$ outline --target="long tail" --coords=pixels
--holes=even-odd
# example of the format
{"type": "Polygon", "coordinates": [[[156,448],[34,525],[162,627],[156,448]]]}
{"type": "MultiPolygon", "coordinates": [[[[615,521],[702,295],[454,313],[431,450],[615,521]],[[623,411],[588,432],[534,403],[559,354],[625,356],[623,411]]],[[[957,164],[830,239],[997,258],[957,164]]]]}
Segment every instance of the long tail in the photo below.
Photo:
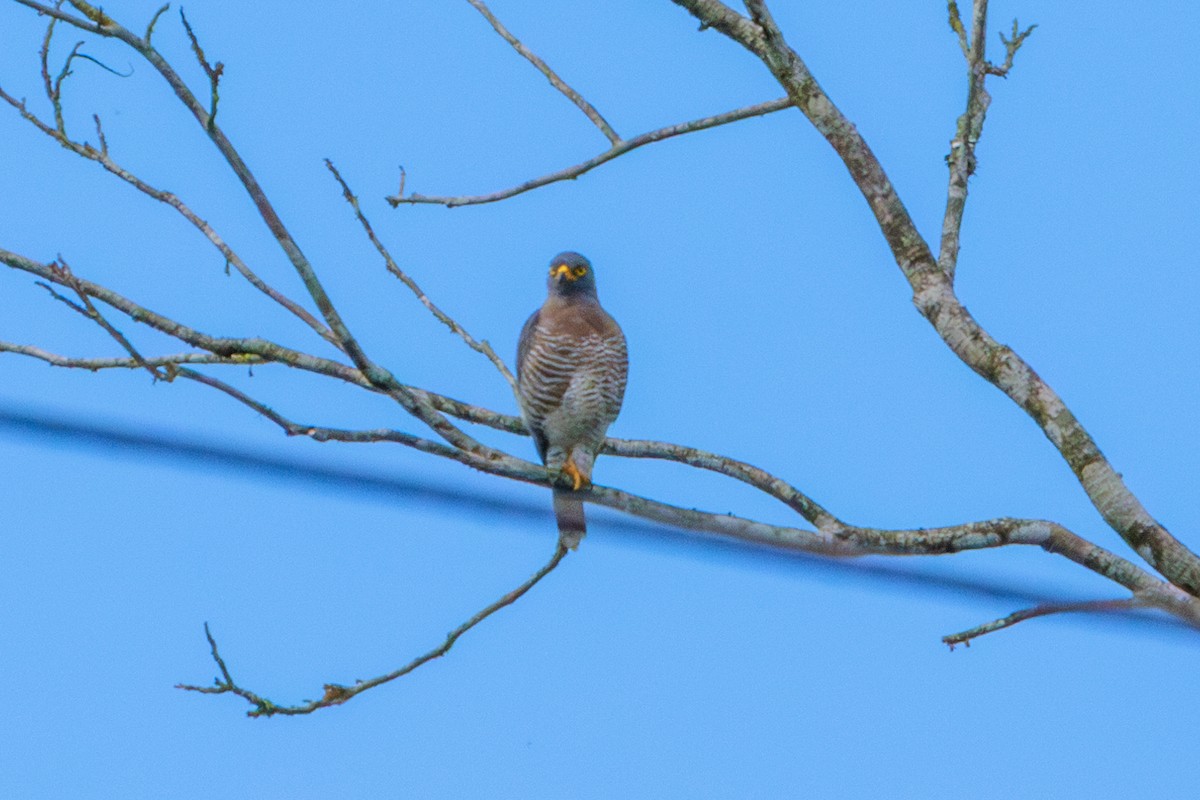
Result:
{"type": "Polygon", "coordinates": [[[559,531],[560,543],[574,551],[586,534],[586,525],[583,502],[576,497],[574,492],[566,490],[555,489],[553,493],[553,505],[559,531]]]}

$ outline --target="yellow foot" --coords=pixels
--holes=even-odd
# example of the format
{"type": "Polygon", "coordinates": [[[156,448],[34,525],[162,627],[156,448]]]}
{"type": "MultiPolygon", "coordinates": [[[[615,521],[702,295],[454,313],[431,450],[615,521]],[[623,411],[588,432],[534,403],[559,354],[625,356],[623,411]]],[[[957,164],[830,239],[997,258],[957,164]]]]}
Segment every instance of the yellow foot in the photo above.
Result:
{"type": "Polygon", "coordinates": [[[571,478],[573,485],[572,490],[577,491],[590,484],[590,480],[580,472],[578,468],[572,460],[567,460],[563,468],[563,473],[571,478]]]}

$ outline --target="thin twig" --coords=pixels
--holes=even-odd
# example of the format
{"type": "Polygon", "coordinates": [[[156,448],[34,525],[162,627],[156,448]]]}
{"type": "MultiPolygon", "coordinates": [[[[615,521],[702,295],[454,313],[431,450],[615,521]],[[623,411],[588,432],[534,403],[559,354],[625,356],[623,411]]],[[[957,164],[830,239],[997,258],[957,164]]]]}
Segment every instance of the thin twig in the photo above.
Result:
{"type": "MultiPolygon", "coordinates": [[[[219,83],[224,70],[224,64],[220,62],[210,65],[202,48],[181,6],[180,16],[194,53],[200,65],[208,78],[210,85],[210,105],[205,126],[211,134],[215,124],[219,99],[219,83]]],[[[144,42],[149,48],[149,38],[152,32],[154,24],[160,11],[152,19],[147,30],[147,36],[144,42]]]]}
{"type": "Polygon", "coordinates": [[[942,637],[942,641],[953,650],[955,646],[961,644],[969,647],[972,640],[981,636],[1010,627],[1022,621],[1044,616],[1066,613],[1111,613],[1132,610],[1142,605],[1135,596],[1130,598],[1062,603],[1049,603],[1015,612],[1005,617],[983,624],[962,632],[942,637]]]}
{"type": "Polygon", "coordinates": [[[164,4],[157,10],[150,20],[148,24],[143,38],[147,47],[151,46],[151,40],[156,25],[159,19],[169,8],[169,4],[164,4]]]}
{"type": "Polygon", "coordinates": [[[1017,52],[1026,40],[1037,27],[1036,23],[1023,30],[1020,29],[1018,20],[1014,19],[1010,38],[1006,37],[1003,32],[999,33],[999,37],[1006,50],[1006,59],[1000,66],[988,63],[988,73],[1006,78],[1011,69],[1017,52]]]}
{"type": "Polygon", "coordinates": [[[770,101],[654,130],[621,142],[603,153],[573,166],[556,171],[503,190],[483,195],[465,196],[429,196],[413,194],[406,197],[399,195],[386,198],[393,207],[403,204],[434,204],[452,207],[490,203],[506,199],[555,182],[574,179],[605,163],[640,147],[677,136],[699,131],[753,117],[765,115],[790,107],[793,103],[788,97],[770,101]]]}
{"type": "Polygon", "coordinates": [[[148,196],[174,209],[199,231],[249,283],[305,323],[324,339],[340,349],[341,344],[329,329],[296,302],[262,280],[229,245],[208,222],[201,217],[174,193],[154,187],[115,161],[108,152],[108,142],[104,135],[98,115],[93,115],[100,144],[100,150],[72,139],[63,132],[48,124],[29,111],[24,103],[0,88],[0,98],[16,109],[26,121],[70,151],[99,164],[106,170],[148,196]]]}
{"type": "Polygon", "coordinates": [[[142,358],[140,363],[132,358],[78,358],[62,356],[35,346],[0,341],[0,353],[5,352],[29,356],[46,362],[52,366],[87,370],[92,372],[111,369],[141,369],[148,365],[153,367],[166,366],[178,366],[186,364],[199,365],[235,365],[242,366],[268,363],[263,359],[251,354],[229,357],[206,353],[186,353],[142,358]]]}
{"type": "Polygon", "coordinates": [[[312,265],[286,227],[248,166],[220,127],[214,121],[217,82],[222,66],[209,67],[198,39],[184,20],[196,55],[209,75],[214,105],[207,111],[171,64],[156,50],[125,27],[83,0],[69,1],[95,23],[94,27],[33,0],[16,0],[22,4],[80,27],[120,40],[148,61],[166,81],[178,98],[199,122],[253,201],[260,216],[296,270],[342,351],[346,353],[362,375],[374,388],[396,401],[410,414],[423,422],[452,445],[479,455],[501,457],[500,453],[482,444],[453,424],[441,413],[402,383],[388,370],[368,357],[334,305],[312,265]]]}
{"type": "Polygon", "coordinates": [[[169,366],[166,372],[161,372],[155,366],[149,365],[125,335],[108,321],[106,317],[96,308],[91,299],[64,259],[60,255],[55,263],[51,265],[58,277],[57,282],[72,289],[80,300],[80,304],[73,303],[56,292],[47,284],[41,284],[55,299],[61,301],[99,326],[125,350],[136,365],[147,370],[157,380],[170,380],[172,375],[169,366]]]}
{"type": "Polygon", "coordinates": [[[548,64],[528,48],[499,21],[482,0],[467,0],[471,5],[485,18],[496,32],[503,38],[523,57],[548,79],[553,86],[579,108],[613,145],[621,143],[621,138],[593,105],[564,81],[550,68],[548,64]]]}
{"type": "Polygon", "coordinates": [[[210,694],[232,693],[243,698],[254,707],[247,715],[253,717],[308,714],[320,709],[344,703],[362,692],[404,676],[429,662],[446,654],[463,635],[500,610],[516,602],[558,566],[569,551],[560,542],[550,560],[520,585],[482,609],[449,633],[441,644],[397,669],[369,680],[359,681],[349,686],[332,683],[324,684],[321,699],[288,706],[281,706],[255,693],[237,685],[232,678],[206,625],[204,629],[210,645],[211,654],[221,673],[212,686],[202,686],[179,684],[176,688],[210,694]]]}
{"type": "MultiPolygon", "coordinates": [[[[974,0],[970,41],[966,39],[960,19],[955,30],[964,44],[967,63],[968,83],[966,109],[956,122],[956,130],[946,162],[949,168],[949,183],[938,260],[938,265],[950,280],[954,279],[960,247],[961,230],[967,197],[969,179],[976,169],[975,148],[981,136],[990,96],[984,87],[987,71],[985,30],[987,19],[987,0],[974,0]]],[[[949,4],[952,23],[958,18],[958,6],[952,0],[949,4]]]]}
{"type": "Polygon", "coordinates": [[[384,260],[387,270],[407,286],[432,315],[456,334],[472,349],[488,358],[509,384],[515,394],[517,390],[516,380],[506,365],[487,341],[477,341],[462,326],[433,303],[415,281],[399,267],[387,248],[377,236],[372,226],[362,211],[359,201],[330,159],[326,159],[325,164],[342,188],[344,197],[350,205],[369,239],[384,260]]]}

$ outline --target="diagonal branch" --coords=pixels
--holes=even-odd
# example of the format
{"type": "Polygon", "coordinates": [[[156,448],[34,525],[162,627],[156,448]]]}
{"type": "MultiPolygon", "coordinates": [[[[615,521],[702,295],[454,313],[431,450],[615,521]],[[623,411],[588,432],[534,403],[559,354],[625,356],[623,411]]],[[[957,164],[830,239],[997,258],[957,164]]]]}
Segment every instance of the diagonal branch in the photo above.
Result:
{"type": "Polygon", "coordinates": [[[515,394],[516,390],[516,380],[506,365],[487,341],[477,341],[463,327],[434,304],[411,277],[399,267],[387,248],[376,235],[372,226],[363,213],[358,200],[330,159],[324,162],[343,190],[343,195],[352,208],[370,241],[383,258],[388,271],[408,287],[425,307],[441,322],[457,335],[472,349],[488,358],[506,380],[515,394]]]}
{"type": "Polygon", "coordinates": [[[175,688],[209,694],[232,693],[248,701],[254,708],[246,714],[252,717],[283,715],[305,715],[320,709],[344,703],[363,692],[406,675],[425,664],[446,654],[463,635],[500,610],[516,602],[556,568],[570,551],[559,543],[550,559],[523,583],[482,609],[450,632],[442,643],[399,668],[371,679],[357,682],[349,686],[332,683],[324,684],[322,699],[289,706],[279,705],[235,683],[230,674],[206,623],[205,633],[210,646],[211,654],[221,673],[212,686],[178,684],[175,688]]]}
{"type": "Polygon", "coordinates": [[[753,117],[765,115],[790,107],[793,103],[791,99],[785,97],[657,129],[620,142],[609,149],[583,162],[524,182],[513,187],[483,195],[449,196],[427,196],[414,193],[406,197],[401,194],[386,198],[393,208],[403,204],[434,204],[449,207],[484,204],[503,200],[555,182],[575,179],[599,166],[640,147],[674,137],[707,129],[753,117]]]}
{"type": "MultiPolygon", "coordinates": [[[[181,6],[180,17],[191,45],[194,54],[209,80],[210,86],[210,103],[207,119],[207,129],[211,132],[215,123],[219,100],[219,83],[224,71],[224,65],[219,61],[214,64],[210,64],[181,6]]],[[[144,41],[149,48],[149,35],[151,34],[158,15],[156,14],[149,24],[147,30],[147,37],[144,41]]]]}
{"type": "Polygon", "coordinates": [[[619,144],[622,140],[600,113],[584,98],[557,75],[548,64],[528,48],[501,23],[482,0],[467,0],[489,23],[496,32],[503,38],[524,58],[543,74],[554,87],[576,105],[613,145],[619,144]]]}
{"type": "MultiPolygon", "coordinates": [[[[349,329],[326,292],[313,267],[285,225],[246,163],[212,116],[216,107],[206,110],[171,64],[146,40],[141,38],[84,0],[68,0],[71,4],[88,18],[89,23],[33,0],[18,0],[21,4],[85,29],[123,42],[145,59],[167,82],[176,96],[190,112],[216,147],[249,195],[259,214],[300,277],[339,345],[370,384],[397,402],[410,414],[423,422],[455,447],[484,455],[493,451],[462,431],[420,396],[412,392],[389,371],[369,358],[349,329]]],[[[188,30],[198,57],[203,61],[203,52],[189,24],[188,30]]],[[[214,99],[217,79],[210,74],[214,99]]]]}
{"type": "Polygon", "coordinates": [[[959,38],[967,63],[968,82],[966,111],[958,118],[950,152],[946,159],[950,174],[938,262],[939,267],[953,280],[959,256],[961,231],[968,190],[968,182],[976,167],[976,146],[981,137],[986,115],[991,99],[985,87],[986,77],[990,75],[1006,76],[1011,69],[1016,51],[1037,26],[1019,32],[1016,20],[1013,26],[1013,40],[1008,40],[1001,33],[1001,39],[1007,48],[1006,63],[998,68],[986,60],[986,44],[987,0],[974,0],[969,42],[955,1],[951,0],[948,4],[951,27],[959,38]]]}
{"type": "Polygon", "coordinates": [[[71,288],[80,300],[80,304],[73,303],[57,293],[47,284],[41,284],[56,300],[60,300],[79,313],[97,324],[128,353],[131,361],[139,367],[148,371],[155,380],[170,380],[169,366],[167,373],[160,372],[158,368],[148,364],[128,338],[112,324],[107,319],[97,308],[74,275],[69,266],[60,256],[57,262],[51,265],[59,277],[59,282],[71,288]]]}
{"type": "Polygon", "coordinates": [[[939,265],[878,160],[859,132],[826,94],[795,50],[788,43],[762,0],[746,0],[757,34],[749,33],[711,10],[712,3],[701,0],[672,0],[702,21],[723,32],[763,61],[802,112],[835,150],[866,200],[900,268],[912,288],[914,304],[953,352],[969,367],[1005,393],[1033,419],[1064,458],[1101,516],[1141,557],[1173,583],[1193,595],[1200,595],[1200,559],[1149,514],[1080,422],[1051,387],[1010,348],[999,343],[979,324],[956,296],[951,278],[939,265]]]}
{"type": "Polygon", "coordinates": [[[94,116],[101,149],[97,150],[89,144],[71,139],[61,127],[52,127],[28,110],[24,102],[18,100],[0,87],[0,98],[16,109],[26,121],[70,151],[99,164],[106,170],[148,196],[174,209],[199,231],[242,276],[254,287],[302,321],[324,339],[340,349],[340,344],[327,327],[296,302],[262,280],[229,245],[209,223],[201,217],[173,192],[156,188],[125,168],[110,156],[107,141],[103,133],[98,116],[94,116]]]}

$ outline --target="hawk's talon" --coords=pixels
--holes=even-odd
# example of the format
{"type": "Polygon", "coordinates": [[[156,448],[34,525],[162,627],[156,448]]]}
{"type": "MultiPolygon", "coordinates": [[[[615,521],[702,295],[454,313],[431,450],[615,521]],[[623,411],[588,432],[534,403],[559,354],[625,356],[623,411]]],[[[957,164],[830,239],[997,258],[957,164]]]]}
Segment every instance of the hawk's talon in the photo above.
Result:
{"type": "Polygon", "coordinates": [[[563,474],[572,479],[572,491],[578,491],[591,483],[581,472],[573,461],[568,460],[563,467],[563,474]]]}

